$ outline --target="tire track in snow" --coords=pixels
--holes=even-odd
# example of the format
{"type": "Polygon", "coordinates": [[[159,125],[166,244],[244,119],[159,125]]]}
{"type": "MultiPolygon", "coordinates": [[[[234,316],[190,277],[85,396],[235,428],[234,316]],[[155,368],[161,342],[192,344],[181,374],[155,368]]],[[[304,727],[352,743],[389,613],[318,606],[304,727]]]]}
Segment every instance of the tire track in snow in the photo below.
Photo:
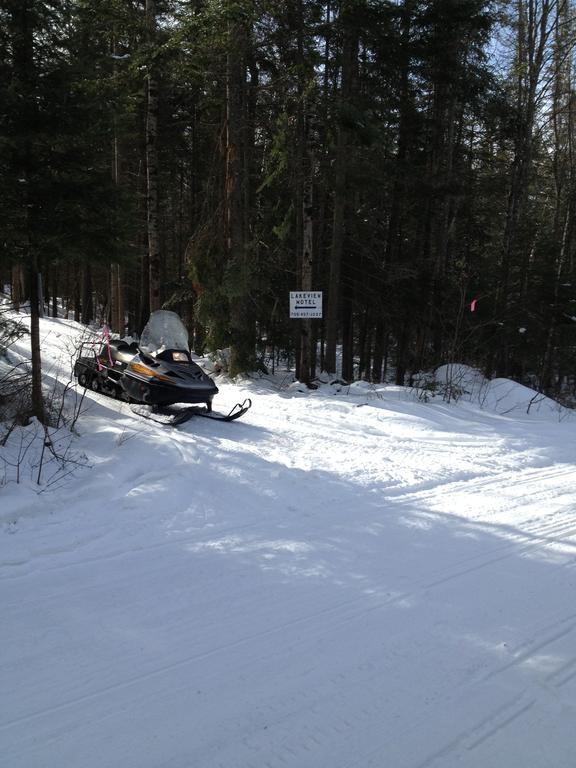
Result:
{"type": "MultiPolygon", "coordinates": [[[[44,716],[69,709],[104,696],[114,691],[125,690],[184,667],[229,651],[263,638],[284,634],[286,630],[316,622],[325,622],[330,616],[333,620],[330,625],[331,630],[353,623],[365,615],[411,599],[422,593],[438,587],[512,556],[517,556],[533,550],[540,550],[552,546],[551,542],[531,542],[521,546],[511,542],[501,547],[506,552],[496,557],[486,558],[484,553],[470,559],[479,560],[473,567],[459,568],[455,571],[446,571],[431,579],[429,575],[413,583],[412,587],[383,600],[380,596],[362,594],[325,608],[246,636],[207,651],[177,660],[169,664],[161,666],[90,693],[12,720],[0,725],[0,731],[14,726],[32,722],[44,716]]],[[[528,659],[544,647],[576,629],[576,613],[560,620],[558,625],[570,621],[569,627],[544,639],[541,643],[533,645],[532,640],[526,651],[518,648],[516,658],[489,673],[480,680],[485,681],[528,659]]],[[[570,528],[570,534],[576,534],[576,528],[570,528]]],[[[467,558],[461,563],[470,563],[467,558]]],[[[173,542],[165,542],[168,547],[173,542]]],[[[62,598],[56,594],[55,599],[62,598]]]]}
{"type": "MultiPolygon", "coordinates": [[[[576,497],[576,482],[573,464],[565,464],[557,467],[531,468],[494,474],[487,474],[474,479],[452,480],[442,484],[435,483],[433,489],[417,490],[388,494],[385,498],[402,503],[427,502],[441,498],[445,507],[447,495],[461,496],[467,494],[477,497],[488,492],[493,498],[511,490],[517,491],[517,499],[525,504],[525,496],[529,494],[532,500],[545,500],[569,494],[572,490],[576,497]],[[540,487],[551,483],[552,487],[540,487]]],[[[512,498],[506,497],[503,501],[510,502],[512,498]]]]}
{"type": "Polygon", "coordinates": [[[525,694],[521,695],[512,699],[503,706],[492,712],[473,729],[466,734],[465,741],[467,750],[472,751],[501,731],[528,712],[536,703],[536,699],[529,697],[525,694]]]}
{"type": "MultiPolygon", "coordinates": [[[[431,588],[445,584],[461,577],[503,561],[512,556],[521,556],[555,547],[558,543],[558,539],[547,540],[541,536],[528,538],[522,533],[517,533],[506,543],[490,549],[488,558],[485,552],[463,559],[452,565],[455,570],[449,573],[440,570],[438,577],[428,583],[427,588],[431,588]]],[[[576,527],[566,527],[562,525],[557,528],[556,533],[576,539],[576,527]]],[[[576,542],[567,542],[563,540],[563,547],[576,549],[576,542]]],[[[569,563],[565,567],[576,567],[576,563],[569,563]]]]}
{"type": "MultiPolygon", "coordinates": [[[[532,709],[537,700],[534,696],[523,693],[483,716],[476,726],[462,731],[457,737],[432,755],[417,764],[418,768],[426,768],[430,767],[440,759],[458,750],[472,752],[524,716],[532,709]]],[[[527,663],[555,642],[572,634],[576,628],[576,613],[568,617],[564,616],[558,621],[546,628],[545,635],[537,644],[531,641],[526,649],[516,649],[514,661],[494,669],[490,673],[478,678],[474,684],[467,686],[471,691],[475,686],[495,677],[516,665],[527,663]]],[[[576,677],[576,659],[572,659],[550,675],[560,686],[576,677]]],[[[421,584],[421,589],[426,590],[469,572],[472,569],[466,569],[443,579],[421,584]]],[[[379,749],[346,766],[366,766],[371,756],[383,750],[379,749]]],[[[535,544],[531,542],[523,550],[548,548],[551,542],[540,542],[535,544]]],[[[386,603],[410,598],[415,593],[407,592],[386,603]]],[[[365,710],[361,713],[368,718],[373,716],[373,712],[365,710]]],[[[476,567],[481,567],[491,564],[495,560],[489,560],[476,567]]],[[[352,730],[356,733],[361,725],[358,721],[352,730]]],[[[565,523],[554,528],[566,531],[565,523]]],[[[513,543],[505,549],[518,548],[513,543]]],[[[378,703],[371,696],[371,704],[378,703]]],[[[576,529],[571,528],[569,532],[574,533],[576,529]]],[[[349,616],[346,623],[353,619],[349,616]]]]}
{"type": "MultiPolygon", "coordinates": [[[[75,568],[81,568],[87,565],[110,562],[123,558],[157,551],[166,550],[188,544],[196,544],[209,541],[215,536],[224,537],[256,528],[261,522],[257,520],[252,522],[227,528],[220,529],[204,536],[190,535],[171,539],[161,542],[121,549],[101,555],[83,556],[82,560],[68,563],[61,563],[44,569],[43,573],[59,572],[75,568]]],[[[71,589],[69,586],[59,591],[53,591],[48,595],[24,601],[20,599],[13,603],[3,602],[3,607],[17,609],[40,603],[44,604],[48,601],[57,601],[70,594],[77,595],[95,589],[94,584],[83,586],[78,586],[71,589]]],[[[36,572],[26,572],[18,574],[9,574],[3,578],[7,581],[15,581],[28,578],[36,572]]],[[[76,551],[77,547],[50,550],[46,555],[76,551]]]]}
{"type": "Polygon", "coordinates": [[[470,753],[515,722],[532,709],[537,700],[523,693],[512,698],[502,705],[496,708],[479,721],[477,725],[469,729],[462,730],[457,737],[450,741],[439,750],[415,765],[414,768],[431,768],[441,760],[457,752],[466,752],[470,753]]]}
{"type": "Polygon", "coordinates": [[[575,657],[568,660],[557,669],[551,673],[546,677],[546,681],[556,688],[561,688],[576,678],[576,657],[575,657]]]}
{"type": "MultiPolygon", "coordinates": [[[[527,664],[558,641],[576,633],[576,613],[572,613],[538,630],[533,638],[526,641],[510,652],[512,657],[509,661],[478,677],[478,682],[487,682],[515,667],[527,664]]],[[[566,664],[562,663],[559,667],[548,675],[546,679],[554,678],[564,670],[566,664]]],[[[567,662],[571,667],[576,661],[576,657],[567,662]]],[[[576,636],[575,641],[571,643],[571,647],[576,647],[576,636]]]]}
{"type": "MultiPolygon", "coordinates": [[[[451,756],[466,761],[465,754],[470,754],[485,743],[523,717],[537,704],[537,697],[527,690],[521,692],[499,704],[479,718],[474,725],[462,729],[436,750],[410,767],[413,768],[431,768],[435,765],[444,765],[444,760],[451,756]]],[[[512,652],[513,658],[505,664],[498,665],[486,673],[476,676],[461,692],[461,698],[472,699],[475,690],[513,668],[528,663],[560,640],[575,635],[576,625],[576,612],[557,619],[538,630],[533,638],[519,645],[512,652]]],[[[545,676],[544,680],[559,689],[576,677],[576,657],[572,657],[564,662],[559,660],[556,668],[545,676]]],[[[384,755],[393,736],[390,736],[357,760],[346,764],[345,768],[371,768],[382,763],[380,757],[384,755]]],[[[398,732],[395,738],[408,735],[433,719],[435,713],[431,713],[398,732]]],[[[576,644],[576,637],[567,644],[572,649],[576,644]]],[[[453,703],[453,698],[449,695],[444,703],[453,703]]]]}
{"type": "MultiPolygon", "coordinates": [[[[460,764],[465,765],[473,752],[528,714],[537,703],[538,697],[525,690],[490,709],[477,719],[475,724],[460,729],[456,735],[452,736],[443,744],[422,759],[410,764],[411,768],[430,768],[446,765],[446,759],[456,760],[460,764]]],[[[346,763],[345,768],[376,768],[382,765],[388,748],[391,744],[420,731],[436,717],[435,712],[431,712],[424,717],[417,719],[408,726],[388,735],[386,739],[354,761],[346,763]]],[[[576,677],[576,659],[572,659],[569,663],[563,665],[550,675],[550,679],[560,678],[556,685],[560,686],[576,677]],[[565,679],[560,674],[570,667],[573,671],[565,679]]],[[[462,699],[470,700],[474,695],[475,687],[482,682],[479,678],[475,683],[467,685],[460,695],[462,699]]],[[[549,644],[566,635],[575,628],[573,624],[569,630],[554,634],[549,638],[549,644]]],[[[508,669],[512,664],[492,671],[482,679],[487,680],[508,669]]],[[[534,654],[547,646],[548,642],[544,642],[533,647],[534,654]]],[[[445,706],[455,704],[453,696],[449,695],[443,702],[445,706]]],[[[525,654],[517,663],[530,658],[530,654],[525,654]]]]}
{"type": "MultiPolygon", "coordinates": [[[[434,750],[410,763],[410,768],[431,768],[435,765],[446,766],[445,759],[458,754],[458,763],[464,754],[469,754],[529,712],[536,703],[536,699],[523,692],[507,699],[479,718],[475,724],[462,728],[434,750]]],[[[386,753],[392,744],[402,743],[414,733],[424,730],[436,716],[436,712],[430,712],[407,725],[391,732],[373,748],[345,764],[341,768],[378,768],[390,764],[386,753]]],[[[454,699],[449,696],[442,704],[454,705],[454,699]]]]}

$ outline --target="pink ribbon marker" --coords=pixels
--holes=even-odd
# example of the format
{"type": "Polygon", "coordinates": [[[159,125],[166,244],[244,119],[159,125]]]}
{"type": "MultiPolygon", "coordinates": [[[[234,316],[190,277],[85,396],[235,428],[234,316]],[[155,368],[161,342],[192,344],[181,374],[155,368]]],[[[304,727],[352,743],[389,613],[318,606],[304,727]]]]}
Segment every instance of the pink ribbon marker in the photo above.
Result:
{"type": "Polygon", "coordinates": [[[477,302],[477,299],[473,299],[470,305],[470,311],[473,312],[475,311],[477,302]]]}
{"type": "Polygon", "coordinates": [[[108,355],[109,362],[112,367],[113,363],[110,350],[110,336],[108,327],[105,325],[103,329],[103,336],[106,343],[108,355]]]}
{"type": "MultiPolygon", "coordinates": [[[[111,367],[113,366],[113,362],[110,349],[110,336],[109,331],[107,326],[103,326],[102,339],[106,344],[109,362],[111,367]]],[[[98,371],[102,371],[103,367],[100,361],[98,353],[94,349],[94,353],[97,365],[98,371]]]]}
{"type": "Polygon", "coordinates": [[[101,363],[100,362],[98,355],[95,350],[95,352],[94,353],[98,371],[101,371],[103,367],[101,363]]]}

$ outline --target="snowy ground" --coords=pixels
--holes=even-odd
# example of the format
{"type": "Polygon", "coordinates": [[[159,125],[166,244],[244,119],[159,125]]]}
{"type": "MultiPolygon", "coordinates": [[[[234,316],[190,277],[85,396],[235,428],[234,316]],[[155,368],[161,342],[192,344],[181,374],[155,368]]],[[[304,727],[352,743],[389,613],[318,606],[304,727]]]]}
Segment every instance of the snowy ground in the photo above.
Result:
{"type": "MultiPolygon", "coordinates": [[[[0,692],[0,764],[6,768],[573,768],[576,762],[576,421],[546,401],[526,406],[534,393],[502,381],[467,403],[421,402],[401,389],[357,386],[337,392],[329,386],[307,396],[260,379],[241,386],[223,385],[215,405],[222,410],[249,395],[255,404],[242,421],[223,425],[197,419],[174,431],[134,418],[126,405],[89,393],[70,455],[89,464],[39,494],[32,480],[33,447],[23,459],[20,485],[7,470],[0,492],[0,692]]],[[[69,363],[60,351],[77,330],[72,322],[43,321],[43,358],[54,375],[69,363]]]]}

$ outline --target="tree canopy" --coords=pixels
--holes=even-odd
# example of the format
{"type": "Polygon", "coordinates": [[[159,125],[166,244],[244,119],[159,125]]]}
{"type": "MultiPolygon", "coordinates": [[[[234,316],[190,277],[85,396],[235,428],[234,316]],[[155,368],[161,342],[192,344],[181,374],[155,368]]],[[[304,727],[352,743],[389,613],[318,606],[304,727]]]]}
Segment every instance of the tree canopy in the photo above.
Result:
{"type": "Polygon", "coordinates": [[[140,331],[152,307],[174,308],[187,322],[197,349],[231,346],[232,373],[255,369],[279,349],[294,356],[299,377],[308,382],[322,369],[340,376],[409,383],[417,372],[451,360],[472,364],[488,374],[513,377],[554,395],[576,387],[575,180],[574,4],[565,0],[518,0],[514,3],[477,0],[292,0],[286,3],[253,0],[0,0],[0,274],[16,305],[33,298],[41,274],[39,305],[57,311],[57,298],[76,320],[106,322],[118,333],[140,331]],[[306,323],[289,319],[289,291],[323,291],[324,318],[306,323]]]}

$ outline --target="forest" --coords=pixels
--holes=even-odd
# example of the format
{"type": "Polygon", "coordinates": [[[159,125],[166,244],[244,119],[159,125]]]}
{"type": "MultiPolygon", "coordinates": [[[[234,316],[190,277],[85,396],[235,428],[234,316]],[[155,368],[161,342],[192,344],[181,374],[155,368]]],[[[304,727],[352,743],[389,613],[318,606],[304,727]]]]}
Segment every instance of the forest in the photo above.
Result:
{"type": "Polygon", "coordinates": [[[269,368],[282,358],[293,362],[298,380],[310,385],[322,371],[350,380],[412,384],[418,373],[452,361],[476,366],[486,375],[511,378],[565,400],[576,395],[576,104],[574,82],[575,8],[569,0],[47,0],[0,0],[0,286],[14,308],[30,303],[33,404],[41,414],[41,353],[37,319],[43,313],[59,313],[85,324],[106,324],[114,334],[138,334],[152,310],[173,309],[186,321],[196,352],[228,348],[230,375],[269,368]],[[289,317],[289,292],[322,291],[323,319],[294,320],[289,317]]]}

